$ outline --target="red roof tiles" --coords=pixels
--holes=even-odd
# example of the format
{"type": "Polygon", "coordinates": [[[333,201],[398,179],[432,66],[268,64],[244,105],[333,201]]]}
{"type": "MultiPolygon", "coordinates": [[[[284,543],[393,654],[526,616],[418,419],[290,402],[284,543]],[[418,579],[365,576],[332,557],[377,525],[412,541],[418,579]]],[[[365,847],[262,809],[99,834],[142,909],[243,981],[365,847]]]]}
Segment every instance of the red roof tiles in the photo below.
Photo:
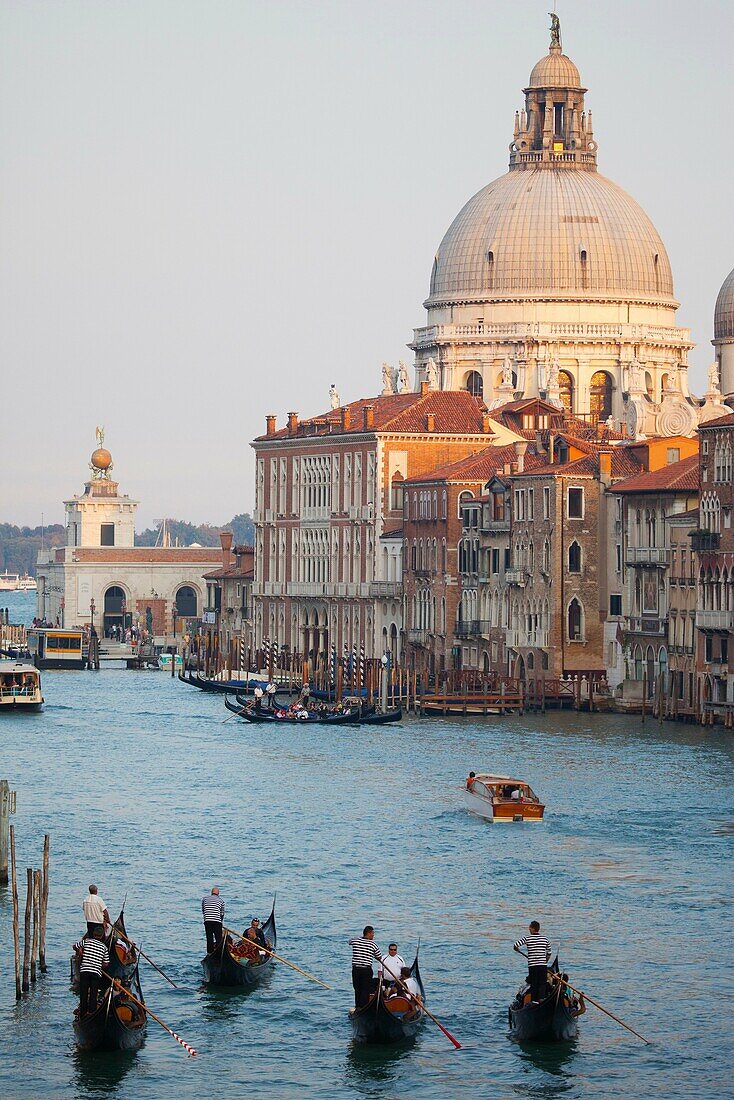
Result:
{"type": "Polygon", "coordinates": [[[658,492],[668,490],[675,492],[696,492],[699,488],[699,458],[697,454],[647,473],[643,473],[622,482],[615,486],[615,491],[625,493],[635,493],[658,492]]]}

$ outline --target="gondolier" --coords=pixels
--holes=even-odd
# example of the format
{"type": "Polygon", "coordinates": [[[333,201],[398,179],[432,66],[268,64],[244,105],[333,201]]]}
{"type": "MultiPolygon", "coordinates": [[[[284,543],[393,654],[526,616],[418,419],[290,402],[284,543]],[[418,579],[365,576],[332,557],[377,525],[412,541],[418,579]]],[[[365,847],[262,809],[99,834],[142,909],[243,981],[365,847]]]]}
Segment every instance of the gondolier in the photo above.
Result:
{"type": "Polygon", "coordinates": [[[109,967],[110,959],[109,952],[103,938],[103,932],[95,931],[84,936],[80,942],[74,945],[74,949],[80,957],[80,979],[79,984],[80,1006],[80,1018],[95,1011],[97,1004],[98,992],[101,987],[103,978],[102,971],[109,967]]]}
{"type": "Polygon", "coordinates": [[[275,707],[277,686],[271,679],[267,684],[266,688],[266,692],[268,703],[268,709],[272,711],[275,707]]]}
{"type": "Polygon", "coordinates": [[[514,950],[521,953],[521,948],[525,946],[527,951],[531,1001],[539,1003],[546,995],[548,964],[551,954],[551,945],[545,936],[540,935],[540,924],[536,921],[532,921],[529,926],[529,933],[517,941],[513,946],[514,950]]]}
{"type": "Polygon", "coordinates": [[[374,927],[369,925],[363,929],[362,936],[353,938],[348,941],[352,949],[352,978],[355,995],[355,1009],[359,1009],[368,1003],[373,988],[373,977],[372,964],[375,959],[379,962],[382,958],[381,951],[374,941],[374,927]]]}
{"type": "Polygon", "coordinates": [[[96,932],[104,933],[105,926],[110,924],[110,917],[104,901],[98,893],[98,886],[91,883],[88,888],[88,895],[84,900],[82,904],[85,919],[87,923],[87,931],[90,935],[96,932]]]}
{"type": "Polygon", "coordinates": [[[220,896],[219,887],[214,886],[209,894],[203,897],[201,905],[207,942],[207,953],[214,951],[221,944],[223,936],[223,924],[225,909],[224,901],[220,896]]]}

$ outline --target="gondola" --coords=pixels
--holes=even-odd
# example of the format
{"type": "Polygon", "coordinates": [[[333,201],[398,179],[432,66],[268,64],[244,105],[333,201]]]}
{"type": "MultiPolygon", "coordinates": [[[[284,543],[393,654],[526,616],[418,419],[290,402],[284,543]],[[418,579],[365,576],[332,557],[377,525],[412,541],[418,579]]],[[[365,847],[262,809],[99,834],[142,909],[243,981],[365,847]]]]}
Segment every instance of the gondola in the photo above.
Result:
{"type": "Polygon", "coordinates": [[[254,688],[259,686],[264,690],[267,686],[267,680],[251,679],[246,680],[232,679],[225,681],[208,679],[197,673],[192,673],[192,682],[204,692],[225,694],[229,693],[254,691],[254,688]]]}
{"type": "MultiPolygon", "coordinates": [[[[247,958],[238,956],[235,949],[238,946],[229,935],[225,935],[223,942],[215,951],[209,953],[201,962],[206,982],[212,985],[227,987],[244,987],[257,985],[273,969],[274,961],[271,956],[265,956],[263,961],[254,963],[247,958]]],[[[262,928],[266,941],[274,951],[277,946],[277,936],[275,918],[275,902],[270,915],[262,928]]]]}
{"type": "Polygon", "coordinates": [[[225,695],[225,705],[228,710],[249,722],[255,724],[323,724],[334,725],[351,724],[359,722],[358,714],[349,711],[320,714],[316,712],[310,711],[307,717],[300,717],[263,707],[260,711],[239,706],[234,704],[225,695]]]}
{"type": "MultiPolygon", "coordinates": [[[[147,1024],[147,1013],[120,989],[110,985],[100,1001],[95,1011],[81,1018],[77,1009],[74,1017],[73,1028],[77,1046],[84,1051],[127,1051],[138,1050],[144,1041],[147,1024]]],[[[136,967],[131,981],[132,991],[137,1000],[145,1003],[136,967]]]]}
{"type": "MultiPolygon", "coordinates": [[[[356,1040],[368,1043],[390,1043],[411,1039],[415,1037],[425,1018],[424,1010],[403,994],[387,999],[382,994],[382,988],[377,988],[366,1005],[349,1013],[356,1040]]],[[[418,984],[422,1000],[425,1000],[425,992],[418,965],[418,952],[410,969],[411,974],[418,984]]]]}
{"type": "Polygon", "coordinates": [[[523,984],[508,1009],[508,1020],[512,1036],[519,1040],[550,1041],[564,1041],[574,1038],[577,1034],[577,1019],[584,1011],[584,1007],[566,987],[563,979],[568,977],[560,974],[557,957],[549,968],[549,972],[558,975],[557,979],[549,981],[550,991],[542,1001],[536,1003],[530,1002],[529,985],[523,984]]]}
{"type": "Polygon", "coordinates": [[[402,708],[399,707],[389,711],[376,711],[361,718],[360,724],[365,725],[379,725],[394,722],[399,722],[402,718],[402,708]]]}
{"type": "MultiPolygon", "coordinates": [[[[138,952],[124,940],[115,935],[117,931],[127,938],[123,909],[112,926],[105,942],[107,946],[110,958],[108,973],[123,984],[129,984],[137,969],[139,961],[138,952]]],[[[79,958],[75,953],[71,959],[71,985],[74,990],[78,992],[79,984],[79,958]]]]}

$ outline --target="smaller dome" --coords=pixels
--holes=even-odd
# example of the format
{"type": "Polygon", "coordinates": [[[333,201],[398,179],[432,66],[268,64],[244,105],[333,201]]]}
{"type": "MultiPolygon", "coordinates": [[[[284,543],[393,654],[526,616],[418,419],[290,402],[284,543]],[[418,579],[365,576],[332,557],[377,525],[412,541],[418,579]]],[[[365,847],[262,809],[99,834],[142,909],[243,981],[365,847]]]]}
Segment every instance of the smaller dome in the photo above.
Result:
{"type": "Polygon", "coordinates": [[[714,340],[734,338],[734,270],[732,270],[724,281],[717,298],[714,314],[714,340]]]}
{"type": "Polygon", "coordinates": [[[91,459],[91,464],[96,470],[106,471],[110,469],[112,465],[112,455],[106,448],[100,447],[93,452],[91,459]]]}
{"type": "Polygon", "coordinates": [[[558,47],[551,47],[550,52],[536,63],[531,73],[529,83],[529,88],[581,88],[581,83],[580,73],[576,66],[567,55],[563,54],[558,47]]]}

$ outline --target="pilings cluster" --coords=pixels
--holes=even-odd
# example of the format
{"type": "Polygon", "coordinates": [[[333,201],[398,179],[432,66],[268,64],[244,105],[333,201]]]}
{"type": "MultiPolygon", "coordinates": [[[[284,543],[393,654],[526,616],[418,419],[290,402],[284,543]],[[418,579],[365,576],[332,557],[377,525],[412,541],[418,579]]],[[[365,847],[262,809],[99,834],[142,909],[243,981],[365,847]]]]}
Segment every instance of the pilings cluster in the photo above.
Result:
{"type": "Polygon", "coordinates": [[[50,835],[45,833],[41,868],[26,867],[26,890],[23,929],[23,950],[21,966],[20,910],[18,884],[15,825],[9,825],[9,815],[15,812],[15,792],[10,790],[8,780],[0,780],[0,882],[8,884],[8,841],[10,857],[10,882],[12,893],[12,911],[16,1000],[21,999],[22,993],[28,993],[40,973],[46,973],[46,936],[49,887],[50,835]]]}

